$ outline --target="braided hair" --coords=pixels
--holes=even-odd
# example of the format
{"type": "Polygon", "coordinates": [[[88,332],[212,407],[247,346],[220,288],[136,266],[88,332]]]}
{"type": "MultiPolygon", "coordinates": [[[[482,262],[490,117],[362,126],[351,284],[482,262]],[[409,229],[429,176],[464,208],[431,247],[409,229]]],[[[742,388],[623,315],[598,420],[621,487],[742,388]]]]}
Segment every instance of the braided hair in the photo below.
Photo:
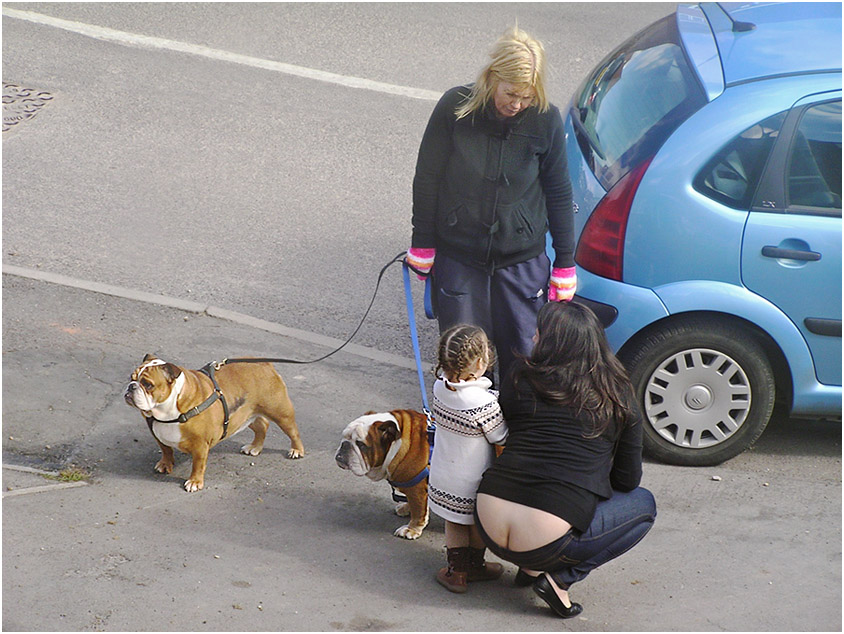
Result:
{"type": "Polygon", "coordinates": [[[435,376],[441,376],[451,382],[456,382],[463,378],[477,378],[470,373],[470,369],[478,359],[483,359],[490,368],[494,362],[494,350],[483,329],[473,325],[461,324],[452,327],[443,332],[440,338],[438,348],[438,363],[434,371],[435,376]]]}

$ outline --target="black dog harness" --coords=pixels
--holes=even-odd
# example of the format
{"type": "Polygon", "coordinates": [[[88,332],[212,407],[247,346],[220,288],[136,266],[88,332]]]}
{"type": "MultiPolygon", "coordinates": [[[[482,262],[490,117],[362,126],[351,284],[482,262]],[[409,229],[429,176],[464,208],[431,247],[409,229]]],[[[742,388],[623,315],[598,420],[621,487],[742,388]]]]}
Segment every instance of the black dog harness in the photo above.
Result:
{"type": "Polygon", "coordinates": [[[226,438],[229,419],[229,409],[225,398],[217,382],[214,372],[227,362],[224,360],[222,363],[210,362],[200,369],[199,371],[207,375],[213,383],[214,391],[207,399],[200,404],[184,413],[175,419],[165,421],[159,420],[151,416],[146,417],[147,422],[151,431],[153,423],[157,422],[162,423],[182,423],[199,414],[205,410],[218,400],[222,403],[224,414],[223,429],[223,433],[220,440],[226,438]]]}

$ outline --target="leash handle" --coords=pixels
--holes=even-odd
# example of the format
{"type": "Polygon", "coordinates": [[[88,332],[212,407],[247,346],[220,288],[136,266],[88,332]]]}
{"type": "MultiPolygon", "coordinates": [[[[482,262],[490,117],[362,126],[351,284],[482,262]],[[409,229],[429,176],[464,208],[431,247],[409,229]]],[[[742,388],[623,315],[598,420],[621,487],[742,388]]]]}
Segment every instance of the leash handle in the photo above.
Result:
{"type": "Polygon", "coordinates": [[[424,308],[427,319],[436,319],[436,312],[433,306],[432,295],[432,285],[431,276],[429,275],[425,278],[424,293],[424,308]]]}
{"type": "Polygon", "coordinates": [[[404,261],[402,266],[406,304],[411,338],[421,393],[424,413],[425,413],[430,427],[432,420],[428,403],[426,390],[422,368],[421,356],[416,324],[409,271],[409,265],[404,261]]]}

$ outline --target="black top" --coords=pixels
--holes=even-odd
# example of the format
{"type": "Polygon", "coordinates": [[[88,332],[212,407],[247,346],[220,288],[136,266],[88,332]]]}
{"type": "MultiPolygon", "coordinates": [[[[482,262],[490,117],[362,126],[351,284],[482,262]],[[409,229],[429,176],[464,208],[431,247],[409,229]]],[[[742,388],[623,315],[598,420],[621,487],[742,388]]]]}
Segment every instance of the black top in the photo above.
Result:
{"type": "Polygon", "coordinates": [[[637,417],[632,425],[625,425],[616,442],[606,437],[584,438],[592,426],[585,416],[578,416],[571,408],[552,405],[540,400],[526,381],[522,381],[517,391],[509,377],[502,386],[499,401],[510,431],[506,448],[484,475],[478,492],[519,503],[557,515],[581,531],[585,531],[591,522],[597,501],[611,497],[613,490],[630,491],[638,487],[642,474],[642,421],[637,417]]]}
{"type": "Polygon", "coordinates": [[[434,248],[467,265],[494,269],[526,261],[545,251],[545,234],[550,229],[557,267],[574,267],[574,230],[571,185],[568,172],[563,123],[559,110],[553,104],[544,114],[532,105],[511,118],[497,119],[492,102],[483,110],[457,120],[454,109],[469,95],[469,86],[451,88],[444,94],[431,115],[420,146],[413,185],[413,224],[412,247],[434,248]]]}

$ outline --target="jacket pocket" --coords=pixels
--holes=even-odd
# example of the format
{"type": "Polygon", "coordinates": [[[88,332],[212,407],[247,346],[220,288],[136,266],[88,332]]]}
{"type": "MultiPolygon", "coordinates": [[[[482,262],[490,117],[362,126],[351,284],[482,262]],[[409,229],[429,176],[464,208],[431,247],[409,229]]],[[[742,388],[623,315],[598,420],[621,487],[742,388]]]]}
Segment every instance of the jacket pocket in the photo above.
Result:
{"type": "Polygon", "coordinates": [[[500,206],[497,214],[499,225],[499,230],[495,240],[502,254],[519,252],[536,242],[540,235],[545,233],[542,218],[531,212],[522,201],[513,205],[500,206]]]}
{"type": "Polygon", "coordinates": [[[437,225],[440,236],[447,244],[459,245],[471,252],[477,244],[479,238],[488,233],[487,229],[480,220],[480,207],[476,202],[462,200],[445,207],[438,219],[437,225]]]}

